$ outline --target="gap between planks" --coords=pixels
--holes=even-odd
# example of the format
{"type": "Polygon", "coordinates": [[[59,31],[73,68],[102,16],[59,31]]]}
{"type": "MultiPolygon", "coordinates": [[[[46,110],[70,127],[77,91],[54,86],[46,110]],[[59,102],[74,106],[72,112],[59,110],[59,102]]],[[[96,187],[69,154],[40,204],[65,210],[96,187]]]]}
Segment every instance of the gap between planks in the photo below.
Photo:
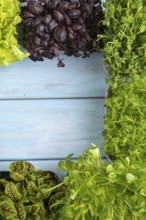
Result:
{"type": "MultiPolygon", "coordinates": [[[[67,159],[65,158],[67,157],[62,157],[60,158],[48,158],[42,159],[38,158],[32,159],[31,158],[27,159],[20,159],[16,158],[12,159],[4,159],[0,160],[0,162],[4,162],[17,161],[23,161],[21,160],[30,161],[35,161],[33,162],[38,161],[59,161],[67,159]]],[[[76,160],[79,158],[77,157],[71,157],[71,160],[76,160]]],[[[101,159],[107,159],[107,157],[106,156],[102,156],[101,159]]]]}
{"type": "Polygon", "coordinates": [[[56,98],[32,98],[34,97],[30,98],[0,98],[0,101],[25,101],[26,100],[27,101],[32,100],[36,101],[34,100],[79,100],[84,99],[82,100],[87,99],[93,99],[91,100],[96,99],[105,99],[105,96],[101,97],[74,97],[68,98],[70,97],[56,98]]]}

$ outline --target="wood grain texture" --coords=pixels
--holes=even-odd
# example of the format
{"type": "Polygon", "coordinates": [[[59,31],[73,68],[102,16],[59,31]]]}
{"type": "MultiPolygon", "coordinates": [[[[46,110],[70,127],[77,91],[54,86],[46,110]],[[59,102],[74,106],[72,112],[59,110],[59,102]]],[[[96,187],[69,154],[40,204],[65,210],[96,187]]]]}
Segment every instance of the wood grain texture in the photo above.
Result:
{"type": "Polygon", "coordinates": [[[0,99],[24,99],[31,98],[29,99],[38,98],[65,98],[88,97],[104,97],[106,85],[103,78],[107,77],[103,67],[103,58],[102,54],[94,53],[96,54],[92,54],[90,58],[81,58],[69,57],[62,55],[60,56],[64,58],[65,65],[66,64],[65,68],[57,68],[57,59],[49,60],[46,59],[44,62],[33,62],[28,58],[22,61],[17,62],[12,64],[8,67],[0,67],[0,99]]]}
{"type": "Polygon", "coordinates": [[[89,147],[91,143],[95,143],[101,146],[103,141],[102,134],[102,130],[104,111],[104,99],[66,99],[64,100],[19,100],[13,100],[9,101],[3,100],[0,101],[0,160],[35,159],[58,159],[66,157],[69,153],[74,153],[74,158],[81,154],[85,149],[89,147]]]}

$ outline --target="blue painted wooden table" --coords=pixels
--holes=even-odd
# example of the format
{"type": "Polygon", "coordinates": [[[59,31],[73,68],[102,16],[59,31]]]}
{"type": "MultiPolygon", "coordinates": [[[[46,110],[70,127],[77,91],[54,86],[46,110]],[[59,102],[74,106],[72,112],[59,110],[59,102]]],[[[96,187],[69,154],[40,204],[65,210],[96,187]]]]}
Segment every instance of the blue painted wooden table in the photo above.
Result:
{"type": "Polygon", "coordinates": [[[69,154],[74,152],[74,159],[93,143],[97,144],[101,146],[103,141],[102,133],[104,110],[104,101],[106,85],[104,81],[106,75],[103,68],[103,59],[102,54],[94,54],[89,58],[79,58],[62,56],[66,65],[65,68],[59,68],[56,66],[57,60],[46,60],[42,62],[33,63],[29,58],[13,64],[8,67],[0,67],[0,170],[8,170],[8,165],[11,161],[23,159],[27,160],[34,164],[37,169],[52,170],[57,171],[57,164],[59,160],[67,156],[69,154]]]}

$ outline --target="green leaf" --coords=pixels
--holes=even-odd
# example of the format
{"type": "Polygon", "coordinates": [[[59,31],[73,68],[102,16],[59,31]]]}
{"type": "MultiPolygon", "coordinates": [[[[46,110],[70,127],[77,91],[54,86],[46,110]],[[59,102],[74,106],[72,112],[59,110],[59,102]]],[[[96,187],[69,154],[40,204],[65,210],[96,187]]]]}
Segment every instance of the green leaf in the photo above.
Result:
{"type": "Polygon", "coordinates": [[[64,207],[62,211],[63,217],[62,215],[63,219],[68,220],[73,220],[74,213],[72,207],[64,207]]]}
{"type": "Polygon", "coordinates": [[[13,219],[17,220],[25,220],[26,218],[26,211],[24,205],[20,202],[16,203],[15,205],[17,213],[15,218],[12,219],[15,220],[13,219]]]}
{"type": "Polygon", "coordinates": [[[10,174],[11,178],[16,181],[23,181],[25,178],[26,173],[23,174],[19,174],[18,172],[14,172],[10,174]]]}
{"type": "Polygon", "coordinates": [[[22,181],[24,180],[26,175],[33,172],[34,170],[35,172],[35,170],[34,166],[26,161],[18,161],[14,162],[9,165],[10,173],[11,178],[12,178],[17,181],[22,181]]]}
{"type": "Polygon", "coordinates": [[[37,203],[38,204],[34,204],[32,205],[26,206],[26,211],[28,214],[28,216],[33,216],[31,217],[35,216],[33,217],[39,217],[37,218],[41,220],[42,219],[44,219],[42,218],[46,216],[46,211],[44,207],[43,208],[43,204],[37,203]]]}
{"type": "Polygon", "coordinates": [[[65,161],[60,161],[58,165],[58,168],[62,170],[65,170],[65,172],[67,168],[66,167],[65,161]]]}
{"type": "Polygon", "coordinates": [[[20,201],[22,196],[19,192],[15,184],[11,182],[10,182],[6,184],[5,191],[6,195],[13,201],[16,202],[20,201]]]}
{"type": "Polygon", "coordinates": [[[71,195],[70,196],[73,201],[77,196],[80,190],[80,187],[79,189],[75,191],[76,190],[71,190],[71,195]]]}
{"type": "Polygon", "coordinates": [[[27,196],[28,192],[23,183],[22,182],[18,182],[16,185],[17,188],[20,194],[22,194],[22,198],[28,197],[27,196]]]}
{"type": "Polygon", "coordinates": [[[115,170],[112,164],[109,164],[106,168],[106,172],[109,173],[116,171],[115,170]]]}
{"type": "Polygon", "coordinates": [[[146,31],[146,24],[141,26],[140,27],[140,33],[142,33],[146,31]]]}
{"type": "Polygon", "coordinates": [[[140,190],[140,194],[145,197],[146,197],[146,187],[145,187],[140,190]]]}
{"type": "Polygon", "coordinates": [[[110,172],[108,176],[109,180],[114,181],[116,180],[117,176],[118,175],[114,172],[110,172]]]}
{"type": "Polygon", "coordinates": [[[28,172],[26,173],[30,173],[34,171],[35,171],[35,170],[34,166],[30,163],[26,161],[15,161],[17,162],[12,162],[9,166],[9,168],[11,172],[16,171],[21,171],[22,170],[28,172]]]}
{"type": "Polygon", "coordinates": [[[101,157],[99,149],[97,146],[93,145],[93,147],[88,149],[89,153],[93,156],[91,157],[97,159],[95,160],[100,160],[101,157]]]}
{"type": "Polygon", "coordinates": [[[6,219],[10,219],[15,217],[13,216],[15,216],[17,212],[15,208],[14,203],[9,199],[6,200],[2,202],[0,202],[0,214],[6,219]]]}
{"type": "Polygon", "coordinates": [[[4,179],[0,179],[0,186],[1,184],[4,188],[8,182],[8,181],[4,179]]]}
{"type": "Polygon", "coordinates": [[[126,175],[126,179],[129,184],[133,183],[137,178],[136,176],[135,176],[131,173],[127,173],[126,175]]]}
{"type": "Polygon", "coordinates": [[[48,187],[56,184],[58,179],[57,175],[55,173],[48,171],[46,171],[38,170],[34,172],[34,175],[36,178],[37,185],[40,186],[46,184],[47,184],[48,187]]]}
{"type": "MultiPolygon", "coordinates": [[[[18,60],[21,60],[25,58],[26,56],[17,46],[13,45],[11,45],[11,48],[13,53],[18,60]]],[[[29,55],[28,53],[27,56],[29,55]]]]}
{"type": "Polygon", "coordinates": [[[27,187],[28,192],[30,195],[34,195],[35,196],[36,195],[38,190],[37,187],[33,181],[29,181],[27,187]]]}
{"type": "Polygon", "coordinates": [[[20,2],[17,0],[10,0],[4,1],[6,0],[1,0],[0,9],[0,31],[1,29],[0,38],[0,65],[9,65],[9,64],[18,60],[21,60],[29,55],[30,54],[26,53],[22,52],[16,38],[16,25],[21,22],[20,11],[20,2]]]}
{"type": "Polygon", "coordinates": [[[51,188],[40,188],[38,194],[37,192],[37,197],[41,199],[46,199],[50,196],[52,192],[51,188]]]}

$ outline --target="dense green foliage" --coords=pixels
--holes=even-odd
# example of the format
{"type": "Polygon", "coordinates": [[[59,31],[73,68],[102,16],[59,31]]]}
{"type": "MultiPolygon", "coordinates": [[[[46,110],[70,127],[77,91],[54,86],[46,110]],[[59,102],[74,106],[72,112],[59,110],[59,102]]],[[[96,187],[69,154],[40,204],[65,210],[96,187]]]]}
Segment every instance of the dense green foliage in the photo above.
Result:
{"type": "Polygon", "coordinates": [[[9,64],[18,60],[22,60],[24,58],[29,55],[29,54],[22,52],[16,38],[17,31],[16,30],[16,26],[21,22],[21,18],[19,15],[20,9],[19,0],[0,0],[0,66],[3,65],[9,65],[9,64]]]}
{"type": "Polygon", "coordinates": [[[25,161],[19,161],[17,162],[13,162],[10,166],[10,175],[0,180],[0,219],[5,220],[26,220],[24,219],[31,220],[45,220],[49,219],[48,202],[54,188],[56,188],[57,181],[57,177],[51,172],[40,171],[42,170],[35,171],[33,165],[25,161]]]}
{"type": "Polygon", "coordinates": [[[110,83],[114,83],[115,87],[119,86],[115,84],[116,81],[121,81],[124,77],[129,78],[136,74],[140,76],[146,74],[146,2],[142,0],[126,0],[128,1],[122,0],[118,1],[112,0],[106,0],[105,7],[106,8],[105,13],[105,18],[103,22],[106,27],[104,36],[102,36],[104,40],[104,45],[105,63],[109,73],[112,77],[113,81],[110,83]]]}
{"type": "Polygon", "coordinates": [[[111,155],[122,156],[130,156],[134,157],[141,158],[146,156],[146,80],[135,76],[129,81],[120,84],[118,88],[111,94],[106,99],[106,104],[107,112],[105,117],[104,144],[104,148],[107,153],[111,155]]]}
{"type": "Polygon", "coordinates": [[[105,33],[102,37],[104,42],[104,48],[105,64],[110,76],[107,81],[110,87],[110,94],[106,99],[106,105],[107,113],[105,117],[104,144],[104,149],[109,155],[113,155],[117,157],[125,156],[138,157],[138,158],[145,157],[146,147],[146,99],[146,1],[140,0],[130,0],[126,1],[122,0],[118,1],[112,0],[106,0],[105,7],[105,17],[104,21],[105,29],[105,33]]]}
{"type": "Polygon", "coordinates": [[[54,196],[53,204],[50,204],[50,210],[52,215],[52,219],[67,220],[144,220],[146,215],[146,189],[145,185],[146,179],[146,162],[136,161],[132,161],[127,157],[121,160],[117,160],[113,165],[105,162],[100,159],[100,154],[98,148],[94,146],[94,147],[87,149],[84,153],[84,155],[79,157],[77,162],[73,162],[68,156],[65,161],[61,161],[59,164],[59,168],[63,170],[67,171],[68,175],[64,179],[64,194],[56,194],[56,201],[54,196]]]}

